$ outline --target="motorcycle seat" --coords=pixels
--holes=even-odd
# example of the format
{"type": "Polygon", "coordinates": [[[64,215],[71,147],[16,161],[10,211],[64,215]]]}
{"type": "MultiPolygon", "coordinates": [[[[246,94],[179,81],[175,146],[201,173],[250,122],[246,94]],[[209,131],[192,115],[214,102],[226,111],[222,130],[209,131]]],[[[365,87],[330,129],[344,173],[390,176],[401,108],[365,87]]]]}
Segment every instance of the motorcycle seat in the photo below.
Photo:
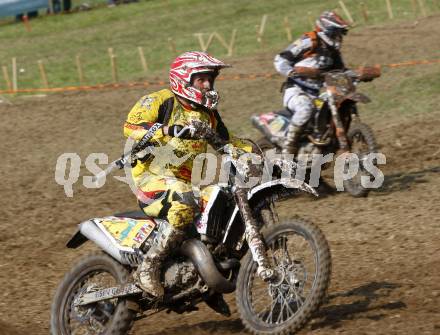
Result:
{"type": "Polygon", "coordinates": [[[275,111],[272,113],[283,116],[289,119],[293,116],[294,113],[290,110],[288,108],[284,108],[284,109],[277,111],[275,111]]]}
{"type": "Polygon", "coordinates": [[[114,214],[115,217],[127,218],[136,219],[148,219],[152,217],[146,215],[142,210],[137,210],[135,211],[131,211],[114,214]]]}

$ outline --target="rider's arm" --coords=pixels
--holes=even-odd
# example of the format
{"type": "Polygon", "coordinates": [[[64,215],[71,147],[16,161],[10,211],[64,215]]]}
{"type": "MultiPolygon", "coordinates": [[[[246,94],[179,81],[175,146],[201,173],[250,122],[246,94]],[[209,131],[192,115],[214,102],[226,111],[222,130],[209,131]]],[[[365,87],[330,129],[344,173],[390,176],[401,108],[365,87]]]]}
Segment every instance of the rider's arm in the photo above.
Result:
{"type": "Polygon", "coordinates": [[[306,52],[311,50],[313,46],[313,42],[311,38],[305,35],[294,42],[287,48],[283,51],[275,56],[274,65],[277,71],[284,76],[288,76],[292,71],[296,63],[302,59],[302,57],[306,52]]]}
{"type": "MultiPolygon", "coordinates": [[[[164,98],[158,92],[142,97],[133,107],[129,113],[127,119],[124,124],[124,136],[132,138],[136,140],[140,140],[155,123],[158,119],[159,108],[163,102],[164,98]]],[[[153,140],[163,137],[162,129],[158,129],[155,133],[152,139],[153,140]]]]}

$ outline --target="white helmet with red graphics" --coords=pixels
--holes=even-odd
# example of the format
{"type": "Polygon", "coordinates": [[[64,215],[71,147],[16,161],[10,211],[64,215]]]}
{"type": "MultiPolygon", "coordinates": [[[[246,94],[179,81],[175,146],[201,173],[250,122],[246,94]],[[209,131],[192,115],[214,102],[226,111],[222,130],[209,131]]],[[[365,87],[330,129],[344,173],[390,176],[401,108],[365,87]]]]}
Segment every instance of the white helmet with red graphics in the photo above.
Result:
{"type": "Polygon", "coordinates": [[[186,52],[176,58],[171,65],[169,76],[171,89],[175,94],[192,102],[198,105],[203,106],[209,109],[215,109],[218,103],[218,94],[214,89],[214,81],[218,74],[220,69],[230,66],[204,52],[193,51],[189,52],[186,52]],[[201,90],[193,86],[193,74],[206,73],[212,74],[212,84],[210,90],[201,90]]]}
{"type": "Polygon", "coordinates": [[[324,11],[316,21],[316,30],[319,37],[328,45],[336,49],[339,49],[341,45],[343,35],[345,35],[348,31],[349,24],[337,14],[331,11],[324,11]]]}

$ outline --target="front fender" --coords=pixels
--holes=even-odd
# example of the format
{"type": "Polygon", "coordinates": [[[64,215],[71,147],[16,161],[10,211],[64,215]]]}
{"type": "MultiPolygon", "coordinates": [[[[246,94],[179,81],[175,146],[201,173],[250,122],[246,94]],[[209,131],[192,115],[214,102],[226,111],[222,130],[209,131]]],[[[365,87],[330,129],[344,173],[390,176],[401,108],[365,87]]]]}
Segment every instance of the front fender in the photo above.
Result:
{"type": "Polygon", "coordinates": [[[315,196],[319,196],[315,189],[303,181],[297,179],[291,178],[282,178],[263,183],[251,189],[248,193],[248,200],[252,200],[259,195],[264,193],[266,195],[272,192],[267,192],[272,190],[274,194],[280,193],[280,187],[289,190],[297,190],[308,193],[312,194],[315,196]]]}
{"type": "Polygon", "coordinates": [[[357,102],[363,103],[367,103],[371,102],[371,99],[367,96],[364,94],[358,92],[354,92],[354,93],[347,95],[344,100],[351,100],[357,102]]]}
{"type": "MultiPolygon", "coordinates": [[[[269,197],[275,198],[275,200],[286,199],[291,197],[301,192],[309,193],[318,196],[318,193],[309,185],[303,181],[292,178],[282,178],[263,183],[253,188],[248,191],[248,199],[252,208],[255,208],[269,197]]],[[[227,243],[231,229],[237,217],[240,217],[238,206],[236,206],[228,222],[225,234],[223,239],[223,243],[227,243]]]]}

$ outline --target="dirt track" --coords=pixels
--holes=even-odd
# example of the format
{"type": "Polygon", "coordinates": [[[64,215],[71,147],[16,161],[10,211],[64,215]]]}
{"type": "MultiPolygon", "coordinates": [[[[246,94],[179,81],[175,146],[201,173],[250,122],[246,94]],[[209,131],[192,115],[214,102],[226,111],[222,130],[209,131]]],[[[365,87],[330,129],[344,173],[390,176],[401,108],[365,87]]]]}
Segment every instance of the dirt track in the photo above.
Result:
{"type": "MultiPolygon", "coordinates": [[[[401,116],[385,111],[363,116],[363,120],[372,125],[383,153],[387,156],[387,164],[382,169],[386,177],[384,186],[364,199],[354,199],[345,194],[329,195],[319,199],[299,198],[288,203],[295,213],[313,220],[322,228],[329,240],[333,256],[334,267],[328,302],[302,333],[323,334],[440,334],[440,242],[439,202],[440,198],[440,111],[438,94],[431,104],[434,108],[431,113],[401,116]]],[[[50,303],[55,287],[74,259],[90,250],[91,246],[78,251],[66,250],[64,245],[80,221],[88,218],[136,208],[135,199],[126,185],[110,178],[102,189],[93,190],[83,187],[80,180],[74,187],[74,198],[66,198],[62,188],[54,182],[55,164],[59,154],[76,151],[83,161],[92,152],[108,153],[110,161],[118,157],[124,143],[121,126],[129,108],[143,92],[138,90],[53,95],[46,98],[18,98],[12,106],[0,103],[2,157],[6,157],[0,170],[2,182],[0,210],[3,232],[0,238],[0,250],[3,256],[0,262],[0,281],[2,289],[0,304],[0,334],[47,334],[50,303]]],[[[435,17],[414,25],[402,25],[394,27],[394,33],[407,37],[396,50],[392,30],[376,27],[352,34],[347,44],[348,59],[355,61],[361,55],[366,61],[384,63],[422,57],[421,49],[438,46],[439,19],[435,17]]],[[[230,83],[220,82],[219,88],[226,98],[222,101],[224,120],[237,133],[255,137],[247,118],[252,114],[278,106],[280,97],[276,92],[280,80],[257,80],[230,83]]],[[[243,329],[236,313],[228,319],[216,315],[202,305],[200,311],[189,315],[161,314],[137,323],[133,334],[223,334],[242,333],[243,329]]],[[[271,54],[262,54],[254,58],[234,61],[236,72],[271,71],[271,54]]],[[[286,216],[288,204],[281,204],[281,213],[286,216]]],[[[233,295],[228,297],[234,312],[233,295]]],[[[429,74],[429,67],[421,70],[429,74]]],[[[381,90],[380,78],[376,85],[381,90]]],[[[80,175],[91,175],[86,170],[80,175]]]]}

